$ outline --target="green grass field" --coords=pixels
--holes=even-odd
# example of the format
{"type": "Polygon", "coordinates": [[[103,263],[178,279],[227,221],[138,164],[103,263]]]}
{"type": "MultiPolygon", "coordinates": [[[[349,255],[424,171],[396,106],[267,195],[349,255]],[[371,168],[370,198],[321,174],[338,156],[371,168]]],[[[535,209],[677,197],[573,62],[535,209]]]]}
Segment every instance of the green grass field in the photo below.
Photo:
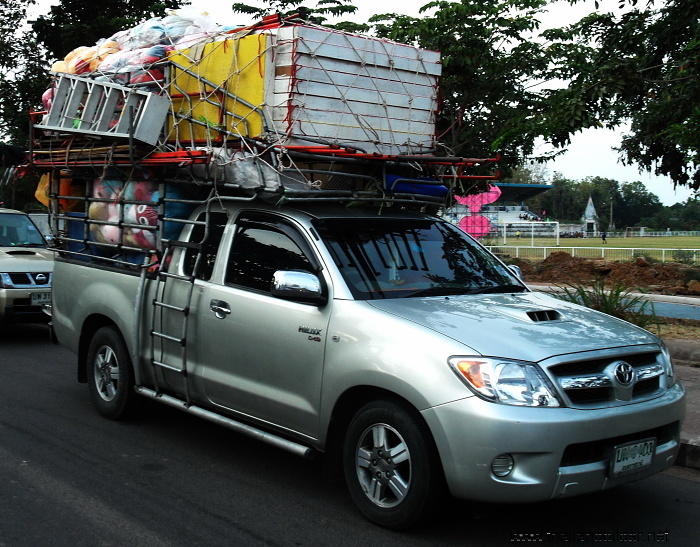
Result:
{"type": "MultiPolygon", "coordinates": [[[[624,238],[608,237],[607,247],[616,248],[647,248],[670,249],[700,249],[700,236],[670,236],[668,237],[632,237],[624,238]]],[[[590,238],[559,238],[559,247],[599,247],[603,246],[600,236],[590,238]]],[[[514,236],[508,236],[506,246],[515,246],[530,247],[533,243],[533,239],[523,234],[519,240],[514,236]]],[[[556,246],[556,238],[542,238],[534,237],[534,246],[539,247],[551,247],[556,246]]],[[[497,238],[485,238],[481,241],[486,245],[503,245],[503,237],[497,238]]]]}

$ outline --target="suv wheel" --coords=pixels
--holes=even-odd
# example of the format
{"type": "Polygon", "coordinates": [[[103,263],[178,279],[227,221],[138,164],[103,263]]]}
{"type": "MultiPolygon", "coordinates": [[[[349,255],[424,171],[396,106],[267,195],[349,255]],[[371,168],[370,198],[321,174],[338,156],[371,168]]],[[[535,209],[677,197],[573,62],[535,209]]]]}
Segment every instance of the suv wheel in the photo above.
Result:
{"type": "Polygon", "coordinates": [[[131,363],[126,346],[119,332],[114,327],[103,327],[94,334],[89,347],[87,359],[87,378],[92,399],[99,413],[110,419],[117,420],[127,418],[133,415],[137,409],[140,399],[134,390],[134,377],[131,363]]]}
{"type": "Polygon", "coordinates": [[[432,438],[426,426],[413,410],[390,401],[377,401],[368,404],[359,409],[349,425],[344,442],[343,457],[345,477],[351,497],[362,513],[370,520],[382,526],[396,530],[403,529],[423,521],[436,510],[442,497],[444,479],[432,438]]]}

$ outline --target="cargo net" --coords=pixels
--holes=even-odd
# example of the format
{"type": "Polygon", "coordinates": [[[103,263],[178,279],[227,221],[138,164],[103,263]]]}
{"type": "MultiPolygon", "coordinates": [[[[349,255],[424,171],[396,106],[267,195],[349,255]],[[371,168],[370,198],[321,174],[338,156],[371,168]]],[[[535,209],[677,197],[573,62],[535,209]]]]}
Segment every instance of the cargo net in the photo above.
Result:
{"type": "Polygon", "coordinates": [[[436,157],[435,126],[440,54],[398,43],[338,31],[274,15],[244,29],[224,26],[185,10],[177,10],[106,39],[91,47],[77,48],[51,68],[57,80],[42,96],[44,111],[35,113],[36,131],[32,160],[39,169],[93,168],[97,171],[111,165],[128,165],[141,168],[177,167],[177,178],[192,178],[221,184],[228,189],[252,190],[294,196],[320,197],[319,190],[367,192],[385,198],[401,192],[421,201],[440,201],[452,191],[465,194],[465,168],[493,160],[436,157]]]}
{"type": "Polygon", "coordinates": [[[54,228],[65,248],[76,254],[151,264],[158,261],[162,240],[167,241],[195,206],[223,196],[267,199],[276,204],[307,199],[438,208],[498,175],[469,175],[473,167],[494,162],[499,158],[463,158],[440,152],[434,137],[440,58],[436,52],[316,26],[295,18],[268,17],[247,28],[221,26],[208,18],[178,10],[112,36],[91,47],[77,48],[51,67],[56,79],[42,97],[43,110],[33,113],[32,165],[44,174],[36,196],[54,211],[54,228]]]}

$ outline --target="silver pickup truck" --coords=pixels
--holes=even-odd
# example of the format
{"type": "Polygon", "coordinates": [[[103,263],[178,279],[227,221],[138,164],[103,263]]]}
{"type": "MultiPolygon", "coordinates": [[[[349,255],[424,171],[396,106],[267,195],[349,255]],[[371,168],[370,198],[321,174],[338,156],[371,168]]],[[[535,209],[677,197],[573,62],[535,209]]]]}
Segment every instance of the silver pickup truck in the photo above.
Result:
{"type": "Polygon", "coordinates": [[[111,420],[132,416],[145,396],[200,416],[306,457],[323,452],[328,464],[342,470],[352,498],[365,517],[385,527],[401,530],[427,517],[447,495],[487,502],[532,502],[598,491],[650,476],[674,464],[685,410],[684,389],[676,379],[668,351],[657,337],[624,321],[529,290],[514,272],[462,231],[436,217],[390,208],[367,208],[312,204],[278,207],[253,200],[249,202],[215,201],[197,209],[159,265],[132,270],[68,256],[56,259],[53,289],[53,331],[59,342],[78,354],[78,378],[88,383],[95,408],[111,420]]]}

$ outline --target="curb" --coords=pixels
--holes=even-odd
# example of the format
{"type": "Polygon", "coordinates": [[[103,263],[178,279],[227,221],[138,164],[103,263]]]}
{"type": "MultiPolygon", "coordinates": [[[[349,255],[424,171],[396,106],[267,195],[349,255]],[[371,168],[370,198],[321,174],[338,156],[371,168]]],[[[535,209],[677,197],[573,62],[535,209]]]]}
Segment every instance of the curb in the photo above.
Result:
{"type": "MultiPolygon", "coordinates": [[[[686,295],[680,296],[649,293],[630,292],[628,296],[637,297],[641,297],[654,302],[664,302],[668,303],[689,305],[696,306],[700,306],[700,296],[690,296],[686,295]]],[[[525,284],[534,291],[542,292],[543,291],[561,292],[567,287],[549,283],[530,283],[526,282],[525,284]]]]}
{"type": "Polygon", "coordinates": [[[700,354],[700,342],[693,342],[685,340],[668,340],[667,345],[675,363],[676,376],[684,385],[686,392],[686,414],[681,433],[681,445],[674,465],[700,470],[700,365],[696,360],[692,361],[688,358],[696,353],[700,354]],[[692,363],[696,366],[687,366],[682,362],[692,363]]]}
{"type": "Polygon", "coordinates": [[[678,455],[674,463],[675,466],[683,467],[700,470],[700,446],[693,444],[681,441],[678,455]]]}

